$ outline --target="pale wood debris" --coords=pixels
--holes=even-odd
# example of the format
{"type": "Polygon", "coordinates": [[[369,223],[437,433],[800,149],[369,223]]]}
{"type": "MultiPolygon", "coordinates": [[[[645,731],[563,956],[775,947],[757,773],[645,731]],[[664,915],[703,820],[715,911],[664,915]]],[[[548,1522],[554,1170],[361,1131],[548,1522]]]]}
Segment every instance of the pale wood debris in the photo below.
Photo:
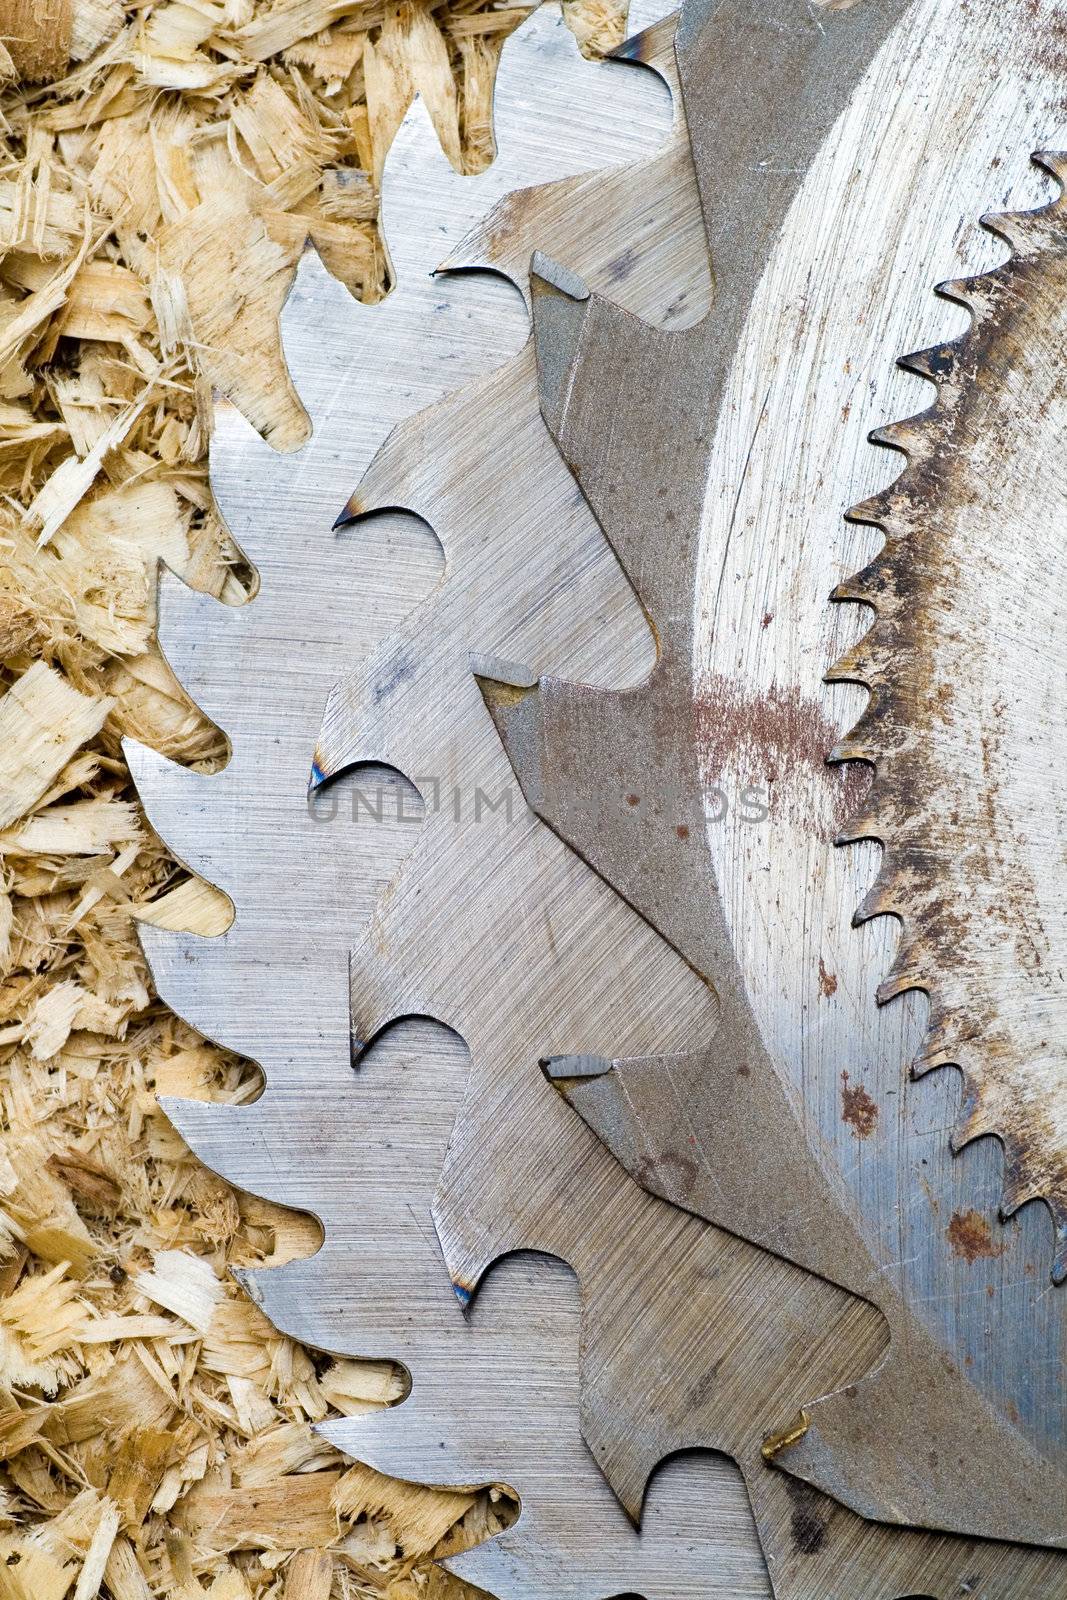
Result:
{"type": "MultiPolygon", "coordinates": [[[[161,1114],[156,1094],[245,1102],[259,1091],[256,1071],[196,1036],[152,998],[136,924],[222,934],[234,914],[227,895],[180,870],[141,820],[118,744],[129,733],[178,760],[210,769],[226,760],[225,739],[187,699],[154,642],[156,563],[231,604],[243,601],[254,581],[214,510],[205,472],[213,388],[225,394],[280,449],[300,443],[308,424],[285,367],[276,317],[308,239],[352,292],[372,300],[387,288],[375,192],[389,144],[413,96],[421,92],[449,158],[474,171],[492,157],[491,88],[500,46],[525,9],[369,0],[0,0],[0,719],[0,1600],[357,1600],[440,1600],[470,1592],[429,1561],[489,1535],[512,1514],[499,1492],[437,1494],[349,1465],[312,1432],[315,1422],[399,1401],[405,1378],[392,1364],[320,1357],[275,1332],[228,1269],[307,1256],[321,1243],[316,1222],[233,1190],[198,1165],[161,1114]]],[[[587,53],[620,39],[620,13],[605,0],[579,0],[569,17],[587,53]]]]}

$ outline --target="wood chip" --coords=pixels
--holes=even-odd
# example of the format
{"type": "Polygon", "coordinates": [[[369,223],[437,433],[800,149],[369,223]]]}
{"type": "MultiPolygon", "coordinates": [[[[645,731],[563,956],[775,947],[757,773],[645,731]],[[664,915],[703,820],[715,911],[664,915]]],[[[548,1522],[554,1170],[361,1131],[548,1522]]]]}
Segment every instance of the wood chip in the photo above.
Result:
{"type": "Polygon", "coordinates": [[[112,704],[108,698],[83,695],[42,662],[37,662],[17,680],[0,702],[0,750],[4,751],[2,781],[0,785],[0,827],[6,827],[27,813],[76,750],[101,730],[112,704]]]}
{"type": "Polygon", "coordinates": [[[224,1296],[224,1291],[209,1261],[180,1251],[158,1251],[152,1270],[139,1273],[133,1280],[138,1290],[156,1303],[171,1311],[201,1333],[207,1333],[211,1327],[216,1308],[224,1296]]]}
{"type": "Polygon", "coordinates": [[[307,1547],[325,1550],[340,1537],[332,1496],[341,1475],[337,1470],[287,1476],[267,1486],[247,1490],[197,1485],[186,1497],[180,1514],[182,1524],[197,1542],[220,1554],[240,1550],[290,1550],[307,1547]]]}
{"type": "Polygon", "coordinates": [[[436,1546],[444,1535],[474,1504],[477,1496],[471,1493],[434,1491],[388,1478],[361,1464],[351,1466],[339,1481],[333,1495],[333,1505],[339,1516],[348,1521],[361,1516],[383,1519],[389,1524],[409,1555],[425,1555],[436,1546]]]}
{"type": "Polygon", "coordinates": [[[101,1503],[99,1520],[74,1590],[72,1600],[96,1600],[119,1525],[119,1510],[107,1497],[101,1503]]]}
{"type": "Polygon", "coordinates": [[[173,931],[185,931],[212,937],[225,932],[233,920],[233,907],[228,897],[220,890],[198,878],[191,878],[156,899],[133,907],[132,914],[137,920],[173,931]]]}
{"type": "Polygon", "coordinates": [[[320,1551],[305,1549],[296,1552],[287,1570],[282,1600],[330,1600],[333,1572],[333,1562],[330,1556],[320,1551]]]}
{"type": "Polygon", "coordinates": [[[288,289],[296,252],[284,250],[268,235],[262,215],[252,208],[243,184],[235,177],[161,232],[157,241],[161,266],[181,281],[190,334],[202,373],[209,383],[231,398],[270,443],[281,449],[293,449],[306,439],[309,424],[285,368],[281,351],[278,317],[288,289]]]}

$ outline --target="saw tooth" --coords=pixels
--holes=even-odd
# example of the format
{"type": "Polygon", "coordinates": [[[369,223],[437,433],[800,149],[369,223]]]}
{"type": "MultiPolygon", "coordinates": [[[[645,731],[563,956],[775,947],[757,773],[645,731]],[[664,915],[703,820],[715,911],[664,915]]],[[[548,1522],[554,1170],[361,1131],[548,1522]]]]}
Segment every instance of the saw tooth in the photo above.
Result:
{"type": "MultiPolygon", "coordinates": [[[[500,198],[490,212],[477,223],[442,260],[437,270],[442,274],[470,270],[501,270],[511,277],[507,270],[509,250],[512,246],[513,236],[521,224],[515,216],[520,204],[517,196],[506,194],[500,198]]],[[[528,296],[529,291],[527,283],[519,283],[520,290],[528,296]]]]}
{"type": "MultiPolygon", "coordinates": [[[[515,1571],[529,1566],[531,1553],[520,1531],[506,1530],[481,1544],[459,1554],[441,1559],[440,1565],[453,1577],[481,1594],[492,1595],[507,1594],[509,1581],[513,1580],[515,1571]]],[[[571,1578],[577,1577],[573,1563],[568,1562],[571,1578]]]]}
{"type": "Polygon", "coordinates": [[[870,740],[870,729],[857,726],[850,733],[842,737],[831,749],[826,758],[829,763],[835,765],[852,761],[861,761],[873,763],[875,756],[870,740]]]}
{"type": "MultiPolygon", "coordinates": [[[[837,584],[830,592],[829,598],[833,603],[852,602],[865,604],[877,610],[879,602],[879,589],[877,581],[877,574],[869,567],[861,572],[837,584]]],[[[829,669],[830,682],[836,671],[836,664],[829,669]]]]}
{"type": "Polygon", "coordinates": [[[990,1110],[983,1101],[976,1085],[972,1085],[966,1073],[964,1079],[964,1097],[959,1114],[950,1136],[950,1142],[953,1153],[958,1154],[974,1140],[991,1135],[995,1132],[990,1110]]]}
{"type": "Polygon", "coordinates": [[[898,366],[938,385],[952,380],[958,370],[960,359],[960,346],[958,341],[948,341],[898,358],[898,366]]]}
{"type": "Polygon", "coordinates": [[[1044,213],[1026,212],[1004,213],[988,212],[979,219],[983,227],[1009,244],[1015,256],[1023,256],[1041,245],[1044,232],[1039,219],[1043,218],[1044,213]]]}
{"type": "Polygon", "coordinates": [[[122,741],[123,752],[140,800],[150,823],[179,861],[191,871],[211,881],[216,867],[218,843],[212,816],[228,788],[227,769],[217,774],[205,774],[179,764],[135,740],[127,738],[122,741]]]}
{"type": "Polygon", "coordinates": [[[1055,207],[1063,204],[1067,190],[1067,153],[1059,151],[1041,150],[1032,154],[1032,160],[1051,174],[1060,186],[1060,192],[1050,204],[1055,207]]]}
{"type": "Polygon", "coordinates": [[[312,438],[301,450],[288,455],[272,449],[269,463],[272,477],[282,479],[292,471],[292,457],[315,447],[315,434],[320,434],[337,400],[336,376],[322,360],[323,332],[327,329],[330,342],[343,350],[365,330],[367,317],[374,315],[374,306],[359,302],[326,266],[310,238],[304,247],[279,319],[282,347],[288,371],[312,424],[312,438]]]}
{"type": "Polygon", "coordinates": [[[419,413],[414,417],[398,423],[379,447],[334,524],[335,528],[349,525],[374,512],[402,508],[406,513],[417,516],[437,535],[422,505],[410,470],[412,433],[419,422],[419,413]]]}
{"type": "Polygon", "coordinates": [[[376,653],[353,678],[336,681],[328,693],[311,767],[311,788],[317,788],[356,765],[373,762],[392,768],[402,774],[417,773],[419,758],[411,743],[410,725],[390,715],[411,691],[410,654],[394,639],[380,652],[376,653]]]}
{"type": "MultiPolygon", "coordinates": [[[[924,987],[923,975],[913,963],[914,950],[910,949],[904,952],[903,948],[876,990],[876,1000],[879,1005],[883,1005],[907,992],[924,987]]],[[[891,909],[886,902],[889,892],[887,888],[883,901],[883,913],[891,909]]]]}
{"type": "Polygon", "coordinates": [[[880,838],[881,814],[877,806],[871,804],[868,795],[868,804],[860,811],[854,814],[835,836],[834,843],[839,846],[863,841],[880,838]]]}
{"type": "Polygon", "coordinates": [[[208,594],[193,589],[166,567],[160,571],[157,608],[157,641],[182,688],[205,715],[222,728],[238,688],[237,669],[248,619],[247,606],[230,606],[208,594]]]}
{"type": "MultiPolygon", "coordinates": [[[[904,420],[883,425],[871,431],[868,436],[870,443],[886,446],[901,452],[913,460],[929,454],[936,444],[936,437],[931,412],[925,412],[904,420]]],[[[854,520],[869,520],[856,518],[853,511],[852,516],[854,520]]]]}
{"type": "MultiPolygon", "coordinates": [[[[876,663],[878,659],[877,650],[873,649],[868,635],[840,657],[825,673],[825,680],[829,682],[860,682],[872,688],[876,687],[876,663]]],[[[850,595],[849,599],[856,598],[850,595]]]]}
{"type": "Polygon", "coordinates": [[[853,913],[852,922],[854,926],[858,926],[877,917],[897,914],[897,910],[893,897],[894,886],[892,876],[883,862],[883,867],[878,873],[872,885],[853,913]]]}
{"type": "Polygon", "coordinates": [[[329,1309],[321,1305],[320,1252],[315,1255],[261,1268],[231,1268],[233,1276],[276,1329],[292,1339],[324,1349],[334,1349],[335,1353],[389,1359],[384,1350],[336,1351],[336,1334],[331,1324],[319,1325],[319,1320],[329,1309]]]}
{"type": "Polygon", "coordinates": [[[160,1097],[159,1103],[166,1116],[195,1155],[209,1169],[236,1186],[279,1205],[290,1207],[292,1192],[291,1176],[278,1168],[275,1150],[271,1148],[271,1134],[277,1135],[277,1115],[270,1102],[269,1084],[261,1096],[250,1104],[238,1105],[168,1096],[160,1097]]]}
{"type": "Polygon", "coordinates": [[[935,292],[942,297],[961,304],[976,315],[984,311],[988,301],[991,285],[992,274],[978,276],[944,280],[935,285],[935,292]]]}
{"type": "Polygon", "coordinates": [[[841,581],[830,594],[833,601],[854,601],[872,606],[879,616],[873,626],[878,627],[896,600],[895,586],[898,560],[896,548],[898,536],[888,529],[886,533],[886,543],[867,565],[856,574],[841,581]]]}
{"type": "Polygon", "coordinates": [[[253,427],[227,397],[218,392],[214,395],[212,436],[209,460],[209,481],[218,510],[227,529],[249,561],[258,566],[263,556],[268,554],[274,529],[270,515],[261,517],[264,504],[257,486],[273,477],[278,454],[253,427]]]}
{"type": "Polygon", "coordinates": [[[948,1037],[950,1032],[947,1018],[943,1023],[929,1027],[925,1036],[921,1050],[911,1064],[911,1076],[917,1080],[928,1072],[958,1062],[958,1046],[953,1038],[948,1037]]]}
{"type": "MultiPolygon", "coordinates": [[[[1032,591],[1025,605],[1043,607],[1050,637],[1056,628],[1055,596],[1063,587],[1059,548],[1036,591],[1023,556],[1011,559],[1012,529],[1056,515],[1043,491],[1042,442],[1067,420],[1053,365],[1041,355],[1064,332],[1063,306],[1067,297],[1067,241],[1061,228],[1065,158],[1043,162],[1062,188],[1056,201],[1032,211],[989,214],[981,221],[1008,241],[1013,254],[988,274],[942,283],[938,291],[969,307],[972,327],[954,343],[908,358],[906,364],[938,383],[938,395],[925,417],[880,430],[872,438],[927,456],[920,479],[914,475],[914,457],[894,488],[859,509],[880,525],[901,524],[913,484],[919,484],[906,547],[898,546],[885,570],[889,588],[904,584],[907,593],[895,597],[891,635],[868,570],[839,591],[882,610],[863,644],[833,669],[881,692],[892,724],[908,733],[897,775],[910,804],[880,817],[883,846],[924,838],[923,816],[932,805],[939,808],[934,848],[917,851],[914,873],[891,897],[909,932],[906,949],[930,954],[921,976],[902,953],[879,991],[879,999],[915,984],[930,993],[932,1023],[915,1074],[967,1058],[968,1099],[952,1140],[953,1148],[993,1133],[1011,1150],[1011,1204],[1041,1197],[1055,1216],[1067,1209],[1067,1148],[1046,1119],[1032,1116],[1034,1057],[1042,1058],[1061,965],[1054,949],[1034,967],[1007,959],[1023,912],[1008,916],[1008,890],[998,903],[974,897],[968,876],[976,842],[954,821],[985,803],[998,839],[1022,839],[1030,821],[1011,817],[1011,788],[983,766],[972,743],[956,731],[985,716],[974,682],[995,686],[1001,695],[997,747],[1013,747],[1013,783],[1021,785],[1050,714],[1043,698],[1042,675],[1012,632],[992,625],[989,594],[1007,590],[1009,607],[1022,582],[1032,591]],[[927,934],[932,887],[940,904],[955,903],[953,941],[975,1005],[943,1002],[939,965],[954,959],[944,940],[927,934]],[[987,1046],[968,1017],[997,1017],[1006,1036],[987,1046]],[[1003,472],[1004,453],[1012,449],[1035,469],[1003,472]],[[948,629],[969,648],[952,660],[941,640],[948,629]],[[1025,514],[1010,483],[1027,484],[1025,514]],[[997,1086],[993,1095],[982,1094],[986,1076],[997,1086]],[[941,447],[935,460],[927,445],[936,438],[941,447]],[[1010,1118],[998,1107],[1017,1105],[1010,1118]]],[[[885,761],[868,709],[838,751],[885,761]]],[[[1019,876],[1033,882],[1039,905],[1045,892],[1022,843],[998,850],[1019,853],[1019,876]]],[[[1010,858],[998,866],[1006,885],[1013,880],[1010,858]]],[[[1063,802],[1054,791],[1049,803],[1062,822],[1063,802]]],[[[1053,1071],[1048,1094],[1058,1093],[1053,1071]]]]}
{"type": "Polygon", "coordinates": [[[1041,1185],[1034,1179],[1028,1179],[1020,1175],[1016,1176],[1006,1172],[999,1211],[1003,1220],[1008,1220],[1026,1204],[1041,1197],[1041,1185]]]}
{"type": "Polygon", "coordinates": [[[874,762],[878,753],[875,742],[882,716],[882,706],[876,689],[869,685],[870,697],[868,705],[851,730],[842,736],[832,748],[826,759],[832,764],[855,760],[874,762]]]}
{"type": "MultiPolygon", "coordinates": [[[[169,1008],[204,1037],[255,1060],[263,1045],[263,1033],[243,1038],[244,1026],[235,1026],[233,1002],[234,976],[233,946],[237,938],[234,930],[212,938],[139,924],[138,935],[159,996],[169,1008]]],[[[269,1019],[264,1018],[264,1031],[269,1034],[269,1019]]]]}
{"type": "Polygon", "coordinates": [[[886,522],[891,520],[898,498],[895,483],[852,506],[845,514],[847,520],[860,524],[868,524],[883,528],[886,522]]]}

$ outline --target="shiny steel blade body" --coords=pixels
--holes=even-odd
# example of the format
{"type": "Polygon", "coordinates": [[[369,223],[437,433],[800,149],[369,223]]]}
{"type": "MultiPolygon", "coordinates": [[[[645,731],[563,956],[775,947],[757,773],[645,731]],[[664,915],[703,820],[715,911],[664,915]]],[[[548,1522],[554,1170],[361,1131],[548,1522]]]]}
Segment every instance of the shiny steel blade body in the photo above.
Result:
{"type": "MultiPolygon", "coordinates": [[[[435,1243],[429,1204],[468,1069],[463,1045],[438,1027],[404,1024],[366,1053],[352,1073],[347,951],[420,830],[417,796],[396,774],[362,771],[307,799],[314,741],[329,685],[392,630],[441,578],[442,552],[433,532],[411,517],[386,515],[354,527],[331,528],[347,494],[396,420],[521,350],[530,324],[516,286],[485,274],[432,281],[430,274],[503,194],[521,184],[561,183],[601,165],[651,151],[671,130],[670,97],[653,75],[624,64],[583,63],[557,12],[544,9],[507,41],[496,93],[497,164],[477,178],[461,178],[443,161],[422,105],[414,106],[392,149],[383,186],[383,220],[398,286],[381,306],[359,306],[307,255],[283,316],[287,360],[315,427],[307,447],[280,458],[224,403],[217,408],[211,479],[227,523],[259,571],[259,591],[245,608],[220,607],[168,577],[161,590],[160,639],[184,685],[230,736],[232,759],[220,775],[192,774],[135,745],[128,755],[149,814],[183,860],[228,890],[236,906],[233,927],[217,940],[145,931],[159,993],[207,1035],[256,1059],[267,1079],[262,1098],[242,1108],[169,1101],[166,1110],[201,1158],[240,1186],[319,1216],[325,1243],[312,1260],[244,1277],[248,1289],[286,1332],[335,1351],[401,1360],[412,1374],[413,1400],[367,1424],[365,1458],[397,1471],[435,1434],[427,1472],[450,1484],[512,1481],[523,1497],[522,1517],[504,1538],[454,1560],[466,1577],[514,1600],[549,1600],[566,1570],[573,1595],[595,1600],[637,1587],[652,1600],[767,1595],[767,1577],[741,1482],[732,1464],[711,1456],[669,1464],[654,1487],[649,1527],[636,1533],[579,1436],[577,1405],[578,1305],[563,1267],[528,1255],[501,1266],[476,1313],[464,1316],[435,1243]],[[405,821],[376,826],[377,804],[405,821]]],[[[542,617],[548,659],[585,665],[572,615],[582,598],[631,616],[606,655],[610,671],[646,644],[643,620],[584,506],[568,530],[578,542],[585,586],[564,622],[542,617]]],[[[532,358],[524,400],[540,431],[536,448],[566,482],[538,414],[532,358]]],[[[669,193],[665,214],[697,214],[691,190],[669,193]]],[[[690,288],[699,312],[707,302],[704,258],[690,288]]],[[[689,160],[684,137],[673,139],[672,174],[689,160]]]]}

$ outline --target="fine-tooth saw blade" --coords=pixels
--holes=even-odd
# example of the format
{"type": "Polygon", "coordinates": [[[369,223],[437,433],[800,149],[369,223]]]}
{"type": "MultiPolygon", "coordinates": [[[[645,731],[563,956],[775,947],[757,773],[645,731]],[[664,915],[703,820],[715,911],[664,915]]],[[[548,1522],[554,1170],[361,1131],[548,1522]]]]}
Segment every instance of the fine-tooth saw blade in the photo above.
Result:
{"type": "MultiPolygon", "coordinates": [[[[876,440],[904,451],[909,464],[892,486],[853,509],[852,517],[883,529],[887,545],[862,573],[839,586],[839,598],[865,601],[878,613],[874,628],[835,666],[833,678],[861,682],[871,690],[870,707],[837,749],[837,759],[870,761],[877,771],[861,813],[847,823],[848,839],[878,838],[886,845],[878,876],[857,919],[893,913],[905,930],[880,1000],[916,987],[931,995],[931,1010],[916,1073],[951,1063],[964,1072],[964,1095],[954,1137],[955,1148],[994,1133],[1005,1147],[1004,1216],[1040,1196],[1051,1209],[1056,1231],[1053,1276],[1067,1276],[1067,1061],[1059,1025],[1067,1010],[1067,900],[1059,868],[1067,826],[1067,794],[1059,772],[1067,742],[1067,683],[1063,660],[1067,599],[1064,529],[1067,497],[1055,460],[1067,423],[1067,211],[1062,194],[1043,209],[982,219],[1012,247],[1009,262],[982,276],[941,286],[943,293],[967,307],[974,326],[960,339],[903,359],[902,365],[937,384],[930,411],[877,433],[876,440]]],[[[1067,157],[1037,157],[1064,183],[1067,157]]]]}
{"type": "MultiPolygon", "coordinates": [[[[742,1484],[732,1464],[711,1455],[668,1463],[652,1488],[648,1527],[638,1535],[592,1460],[577,1427],[578,1303],[571,1276],[561,1265],[523,1255],[495,1270],[483,1303],[465,1318],[434,1240],[429,1205],[467,1077],[467,1053],[451,1035],[427,1024],[401,1026],[365,1053],[354,1081],[349,1042],[348,946],[417,834],[417,795],[394,773],[360,772],[307,801],[311,754],[329,684],[393,629],[441,577],[441,549],[429,529],[410,517],[387,516],[330,532],[340,503],[396,420],[521,348],[529,319],[513,286],[485,275],[432,281],[429,274],[503,193],[519,184],[562,183],[594,166],[646,153],[671,132],[670,99],[653,76],[626,65],[584,63],[555,9],[537,11],[507,42],[495,93],[498,163],[477,178],[459,178],[444,161],[418,103],[394,143],[383,185],[383,212],[398,286],[380,306],[359,306],[307,255],[282,319],[287,360],[315,426],[310,444],[285,458],[268,449],[230,405],[219,402],[212,451],[212,485],[231,530],[258,569],[259,591],[245,608],[212,604],[168,576],[161,589],[160,640],[186,687],[231,737],[231,762],[217,777],[188,772],[133,744],[127,748],[147,810],[184,860],[223,884],[235,901],[234,925],[217,940],[144,931],[159,993],[207,1034],[255,1059],[265,1071],[265,1094],[247,1107],[168,1101],[170,1117],[209,1166],[252,1191],[317,1214],[326,1238],[314,1259],[243,1279],[284,1331],[337,1351],[402,1360],[412,1375],[412,1400],[368,1426],[365,1456],[397,1471],[434,1434],[429,1466],[448,1484],[514,1481],[523,1513],[505,1537],[453,1560],[462,1575],[515,1600],[551,1600],[563,1571],[577,1600],[638,1590],[652,1600],[765,1599],[767,1576],[742,1484]],[[362,792],[410,820],[394,831],[351,824],[362,792]]],[[[570,524],[590,604],[634,615],[609,653],[609,668],[642,637],[643,623],[584,506],[570,524]]],[[[693,199],[676,182],[657,212],[692,229],[693,199]]],[[[700,312],[707,304],[705,261],[691,284],[676,285],[700,312]]],[[[668,173],[685,168],[689,147],[676,133],[666,147],[668,173]]],[[[528,357],[525,405],[537,417],[534,365],[528,357]]],[[[538,421],[543,460],[559,471],[555,449],[538,421]]],[[[560,657],[581,671],[579,644],[560,657]]],[[[641,217],[647,196],[617,218],[641,217]]]]}
{"type": "MultiPolygon", "coordinates": [[[[999,60],[1016,85],[989,103],[986,65],[991,35],[1006,27],[1008,9],[917,4],[879,52],[861,92],[831,128],[838,105],[828,92],[850,37],[877,8],[826,17],[820,40],[799,38],[792,69],[777,59],[762,92],[774,120],[751,118],[750,73],[739,72],[725,6],[696,39],[696,19],[679,32],[682,79],[716,266],[717,304],[705,327],[685,337],[666,337],[577,288],[570,273],[542,285],[537,331],[544,415],[655,624],[660,657],[647,685],[620,695],[548,678],[536,689],[486,686],[491,708],[530,805],[712,982],[722,1011],[713,1041],[682,1054],[664,1042],[648,1061],[611,1045],[599,1074],[559,1062],[551,1071],[610,1147],[647,1188],[880,1306],[891,1342],[875,1373],[817,1399],[770,1446],[772,1460],[870,1517],[1055,1545],[1064,1543],[1061,1394],[1042,1416],[1031,1376],[1063,1334],[1063,1306],[1032,1303],[1023,1325],[1008,1324],[981,1386],[971,1378],[971,1344],[987,1338],[985,1313],[962,1319],[963,1294],[953,1296],[957,1325],[946,1328],[907,1283],[910,1258],[890,1253],[883,1215],[912,1200],[902,1187],[897,1128],[885,1164],[895,1179],[865,1207],[847,1198],[845,1173],[804,1135],[793,1095],[805,1072],[803,1005],[792,1014],[797,961],[767,965],[768,926],[783,922],[809,964],[810,983],[834,988],[804,938],[840,934],[840,904],[825,894],[831,833],[782,840],[779,865],[761,869],[778,894],[750,885],[774,839],[753,847],[746,890],[738,889],[740,845],[715,843],[704,808],[699,738],[714,759],[743,745],[781,773],[779,816],[803,798],[820,750],[818,604],[799,639],[773,643],[774,607],[757,611],[743,579],[767,539],[788,590],[820,560],[825,595],[834,552],[812,547],[805,512],[839,482],[842,453],[827,459],[812,404],[827,405],[814,380],[833,368],[831,327],[844,296],[857,306],[839,371],[867,355],[861,328],[898,246],[893,207],[926,227],[947,209],[930,205],[929,148],[972,150],[975,166],[952,165],[953,183],[990,182],[987,148],[1017,94],[1015,118],[1046,125],[1063,107],[1063,76],[1048,47],[1054,22],[1025,7],[999,60]],[[726,677],[699,705],[693,682],[696,621],[712,614],[726,677]],[[937,96],[916,87],[927,59],[952,72],[951,116],[938,145],[929,123],[937,96]],[[892,181],[855,183],[855,150],[883,147],[891,153],[892,181]],[[850,247],[838,276],[828,269],[826,239],[843,226],[850,247]],[[777,494],[794,461],[810,478],[798,502],[777,494]],[[702,508],[710,574],[692,602],[702,508]],[[960,138],[961,106],[969,111],[975,143],[960,138]],[[887,98],[884,85],[904,81],[910,95],[887,98]]],[[[604,1381],[585,1413],[593,1447],[616,1432],[612,1391],[604,1381]]],[[[485,1251],[459,1196],[445,1255],[485,1251]]],[[[836,1113],[838,1075],[847,1088],[853,1055],[838,1053],[829,1084],[836,1113]]],[[[853,1094],[843,1105],[864,1132],[867,1109],[853,1094]]],[[[1020,1302],[1024,1268],[1016,1256],[1013,1303],[1020,1302]]],[[[617,1483],[626,1461],[606,1464],[617,1483]]]]}
{"type": "MultiPolygon", "coordinates": [[[[657,1304],[659,1345],[679,1351],[679,1326],[706,1329],[725,1317],[721,1303],[697,1296],[668,1312],[653,1283],[603,1275],[602,1260],[617,1258],[658,1216],[619,1210],[608,1224],[602,1178],[567,1125],[552,1121],[531,1080],[527,1019],[547,1011],[551,1028],[601,1028],[604,996],[577,978],[571,990],[544,997],[529,907],[548,925],[548,942],[566,925],[574,954],[589,916],[578,879],[562,894],[553,886],[558,869],[542,841],[537,866],[523,869],[514,831],[495,842],[451,839],[439,824],[434,841],[424,835],[375,921],[373,933],[353,956],[353,1009],[359,1037],[371,1037],[392,1018],[414,1008],[445,1018],[461,1031],[475,1057],[471,1089],[451,1147],[435,1213],[459,1292],[466,1296],[494,1255],[532,1238],[572,1261],[584,1285],[587,1349],[609,1335],[596,1316],[601,1303],[614,1328],[645,1300],[657,1304]],[[548,1178],[578,1163],[578,1175],[555,1208],[546,1212],[548,1178]],[[572,1014],[579,996],[585,1023],[572,1014]],[[508,923],[526,918],[518,935],[508,923]]],[[[522,528],[522,506],[512,521],[512,457],[475,463],[462,454],[462,440],[482,433],[497,406],[489,381],[467,400],[459,396],[398,432],[360,488],[359,508],[405,502],[431,517],[449,553],[453,594],[435,596],[406,633],[330,698],[319,759],[323,772],[335,772],[360,759],[388,759],[410,774],[433,768],[433,751],[443,752],[495,798],[500,794],[490,756],[471,743],[456,745],[452,704],[463,688],[443,671],[437,632],[444,626],[485,643],[487,625],[493,627],[492,648],[528,663],[500,595],[508,590],[494,566],[491,607],[480,579],[487,542],[495,557],[522,528]]],[[[1034,1583],[1062,1584],[1060,1558],[972,1543],[871,1530],[796,1485],[783,1489],[775,1474],[750,1459],[750,1483],[779,1593],[824,1595],[828,1574],[847,1575],[848,1594],[955,1593],[976,1565],[988,1593],[1026,1595],[1034,1583]],[[782,1507],[798,1499],[819,1540],[798,1539],[784,1558],[782,1507]],[[826,1565],[813,1561],[812,1541],[825,1551],[826,1565]]],[[[646,1374],[656,1365],[655,1338],[647,1352],[633,1333],[624,1358],[598,1367],[598,1394],[584,1406],[598,1456],[629,1503],[636,1506],[653,1454],[694,1440],[693,1415],[670,1414],[671,1376],[649,1402],[646,1374]],[[632,1394],[634,1369],[642,1373],[643,1394],[632,1394]]],[[[891,1284],[883,1295],[898,1307],[897,1325],[929,1369],[944,1358],[891,1284]]],[[[615,953],[636,936],[617,910],[604,902],[602,942],[615,953]]],[[[1036,1451],[1008,1436],[1019,1480],[1047,1465],[1036,1451]]],[[[665,1284],[693,1267],[658,1235],[665,1284]]],[[[753,1442],[721,1426],[713,1441],[745,1460],[753,1442]]],[[[1000,1439],[981,1398],[959,1384],[964,1405],[1000,1439]]],[[[852,1351],[858,1367],[870,1367],[881,1347],[868,1319],[866,1348],[852,1351]]],[[[710,1021],[691,990],[681,1033],[710,1021]]],[[[716,1364],[718,1394],[704,1416],[720,1414],[732,1375],[716,1364]]],[[[856,1250],[854,1283],[874,1276],[861,1244],[856,1250]]],[[[826,1313],[810,1325],[830,1327],[835,1292],[822,1283],[826,1313]]],[[[951,1510],[966,1520],[985,1520],[958,1496],[951,1510]]],[[[748,1401],[758,1403],[760,1391],[751,1371],[742,1375],[748,1401]]],[[[747,1254],[737,1274],[757,1300],[747,1254]]],[[[879,66],[889,81],[900,65],[891,53],[879,66]]],[[[767,1278],[766,1313],[774,1306],[773,1278],[767,1278]]],[[[925,17],[924,45],[938,32],[925,17]]],[[[479,826],[490,833],[494,819],[484,812],[479,826]]],[[[631,971],[633,1004],[643,991],[631,971]]],[[[757,1349],[755,1366],[775,1359],[757,1349]]],[[[904,29],[894,43],[906,56],[904,29]]],[[[848,1329],[853,1343],[863,1322],[848,1329]]]]}

